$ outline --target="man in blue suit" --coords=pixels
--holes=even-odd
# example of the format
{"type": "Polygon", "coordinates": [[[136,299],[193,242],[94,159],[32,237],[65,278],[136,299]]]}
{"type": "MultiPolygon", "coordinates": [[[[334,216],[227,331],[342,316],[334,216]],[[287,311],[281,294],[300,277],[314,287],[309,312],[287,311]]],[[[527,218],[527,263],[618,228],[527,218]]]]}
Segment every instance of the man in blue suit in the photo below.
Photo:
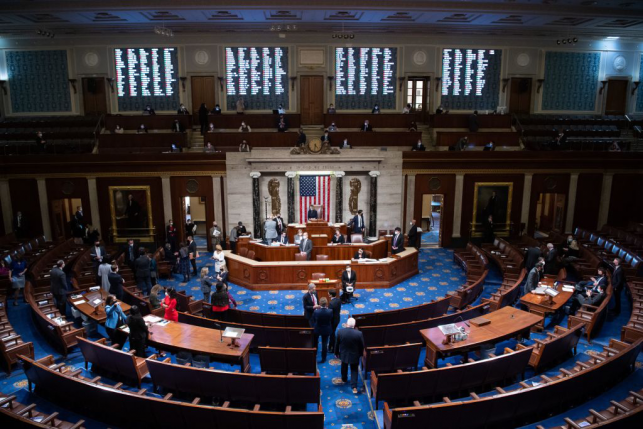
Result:
{"type": "Polygon", "coordinates": [[[358,214],[353,217],[352,222],[353,233],[358,234],[362,234],[364,230],[364,223],[363,212],[362,210],[358,210],[358,214]]]}
{"type": "Polygon", "coordinates": [[[332,330],[333,311],[328,308],[328,299],[324,297],[320,299],[320,307],[315,310],[312,317],[312,324],[314,327],[314,337],[315,347],[318,343],[320,335],[322,340],[322,357],[320,363],[325,363],[326,361],[328,346],[328,340],[332,330]]]}
{"type": "Polygon", "coordinates": [[[334,349],[336,357],[341,359],[341,378],[344,383],[348,381],[348,367],[350,364],[351,374],[351,386],[354,394],[358,393],[357,385],[359,360],[363,353],[364,347],[364,341],[363,334],[359,331],[355,329],[355,318],[349,318],[346,324],[346,328],[341,329],[337,333],[336,341],[334,349]]]}

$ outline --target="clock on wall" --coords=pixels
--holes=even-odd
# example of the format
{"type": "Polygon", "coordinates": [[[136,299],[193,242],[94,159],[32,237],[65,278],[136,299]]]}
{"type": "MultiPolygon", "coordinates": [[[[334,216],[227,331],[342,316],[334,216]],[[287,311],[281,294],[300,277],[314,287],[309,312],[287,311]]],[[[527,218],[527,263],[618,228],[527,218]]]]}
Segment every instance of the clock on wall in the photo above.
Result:
{"type": "Polygon", "coordinates": [[[308,148],[311,152],[316,153],[320,152],[322,148],[322,143],[320,139],[318,138],[314,138],[310,140],[309,140],[307,144],[308,148]]]}

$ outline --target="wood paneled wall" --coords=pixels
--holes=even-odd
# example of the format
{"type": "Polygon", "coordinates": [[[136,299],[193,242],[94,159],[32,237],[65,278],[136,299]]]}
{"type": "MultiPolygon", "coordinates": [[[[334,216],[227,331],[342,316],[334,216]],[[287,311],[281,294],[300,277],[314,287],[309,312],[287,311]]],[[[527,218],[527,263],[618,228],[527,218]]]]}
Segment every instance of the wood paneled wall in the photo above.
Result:
{"type": "Polygon", "coordinates": [[[609,225],[626,227],[630,221],[637,222],[643,222],[643,175],[639,174],[615,174],[613,178],[608,219],[609,225]]]}
{"type": "MultiPolygon", "coordinates": [[[[36,179],[10,179],[9,184],[13,213],[13,217],[19,210],[26,217],[31,235],[40,235],[44,233],[43,228],[41,210],[39,199],[38,188],[36,179]]],[[[51,240],[51,237],[46,238],[51,240]]]]}
{"type": "Polygon", "coordinates": [[[567,204],[569,196],[569,188],[570,174],[534,174],[532,178],[532,182],[530,203],[527,230],[527,233],[531,236],[533,236],[535,229],[535,223],[537,204],[539,197],[541,193],[549,193],[564,194],[566,198],[563,212],[562,219],[566,219],[567,208],[567,204]]]}
{"type": "MultiPolygon", "coordinates": [[[[172,215],[175,226],[179,229],[178,240],[183,241],[187,238],[184,229],[185,220],[182,216],[182,205],[181,198],[189,196],[192,197],[205,197],[206,226],[206,230],[209,234],[209,229],[215,219],[214,210],[213,181],[212,176],[203,176],[191,177],[170,177],[172,215]],[[193,184],[192,180],[198,184],[198,188],[192,192],[188,191],[188,185],[193,184]]],[[[213,251],[210,243],[208,239],[208,250],[213,251]]],[[[222,231],[224,230],[224,225],[220,224],[222,231]]]]}
{"type": "Polygon", "coordinates": [[[415,190],[413,218],[417,220],[419,225],[422,218],[422,195],[427,194],[443,194],[444,196],[441,219],[442,225],[442,246],[447,247],[451,245],[453,232],[453,219],[455,198],[455,174],[420,174],[415,176],[415,190]],[[439,180],[439,186],[431,186],[438,185],[439,180]]]}
{"type": "Polygon", "coordinates": [[[599,211],[603,178],[603,173],[580,173],[578,179],[575,205],[574,207],[573,228],[579,227],[591,230],[595,229],[597,226],[599,211]]]}

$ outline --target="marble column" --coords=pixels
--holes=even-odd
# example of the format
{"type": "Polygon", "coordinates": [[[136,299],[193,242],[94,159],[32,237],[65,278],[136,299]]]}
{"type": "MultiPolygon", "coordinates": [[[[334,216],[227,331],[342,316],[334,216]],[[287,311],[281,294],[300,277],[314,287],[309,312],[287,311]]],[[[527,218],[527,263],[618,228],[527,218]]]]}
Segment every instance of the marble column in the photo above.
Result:
{"type": "Polygon", "coordinates": [[[253,179],[252,182],[253,212],[253,237],[258,238],[262,236],[261,219],[261,212],[260,189],[259,178],[262,174],[259,172],[251,172],[249,176],[253,179]]]}
{"type": "Polygon", "coordinates": [[[455,238],[461,238],[462,220],[462,210],[463,192],[464,174],[456,174],[455,183],[454,208],[453,228],[452,237],[455,238]]]}
{"type": "Polygon", "coordinates": [[[377,187],[378,177],[381,173],[378,171],[370,171],[369,176],[371,177],[370,186],[370,195],[369,218],[369,237],[377,237],[377,187]]]}
{"type": "Polygon", "coordinates": [[[223,239],[225,239],[227,229],[227,225],[223,224],[223,213],[221,201],[221,181],[220,176],[216,175],[212,175],[213,191],[213,202],[212,202],[214,209],[214,218],[217,222],[222,231],[223,235],[223,239]]]}
{"type": "Polygon", "coordinates": [[[285,174],[287,178],[287,220],[288,224],[296,222],[295,217],[295,183],[294,178],[296,177],[297,173],[293,171],[287,171],[285,174]]]}
{"type": "Polygon", "coordinates": [[[613,179],[613,173],[605,173],[603,177],[599,210],[599,213],[597,225],[597,230],[599,230],[607,223],[608,219],[609,209],[611,196],[611,192],[613,179]]]}
{"type": "MultiPolygon", "coordinates": [[[[170,181],[170,176],[161,177],[162,185],[163,203],[163,207],[165,224],[168,224],[170,219],[172,219],[172,199],[170,181]]],[[[179,219],[173,219],[174,225],[181,225],[185,223],[185,220],[179,219]]],[[[161,231],[157,231],[164,235],[166,231],[165,230],[161,231]]]]}
{"type": "MultiPolygon", "coordinates": [[[[407,174],[406,199],[406,216],[404,219],[404,232],[407,233],[410,228],[410,221],[414,219],[415,199],[415,184],[416,178],[415,174],[407,174]]],[[[420,227],[423,225],[420,218],[418,226],[420,227]]]]}
{"type": "Polygon", "coordinates": [[[13,229],[13,212],[10,194],[9,183],[8,179],[0,179],[0,201],[3,218],[4,229],[6,234],[9,234],[13,229]]]}
{"type": "Polygon", "coordinates": [[[48,207],[48,203],[46,186],[46,182],[44,178],[38,178],[37,181],[38,193],[40,205],[42,221],[43,232],[47,240],[52,240],[52,235],[51,226],[48,207]]]}
{"type": "Polygon", "coordinates": [[[573,227],[573,222],[575,207],[577,192],[578,177],[579,175],[578,173],[574,173],[570,175],[570,180],[568,194],[567,210],[566,221],[564,230],[566,234],[571,234],[573,227]]]}
{"type": "Polygon", "coordinates": [[[88,189],[90,208],[92,220],[93,227],[97,229],[102,236],[104,236],[101,226],[100,214],[98,202],[97,192],[96,177],[87,177],[88,185],[88,189]]]}
{"type": "Polygon", "coordinates": [[[341,171],[337,171],[334,173],[336,178],[335,197],[335,222],[340,224],[343,220],[343,208],[344,204],[343,195],[343,177],[345,176],[345,172],[341,171]]]}
{"type": "MultiPolygon", "coordinates": [[[[529,216],[530,203],[531,199],[531,194],[533,175],[532,173],[526,173],[524,176],[524,180],[523,195],[521,213],[521,223],[525,225],[525,229],[527,227],[529,216]]],[[[518,231],[522,232],[520,229],[520,224],[516,227],[518,231]]]]}

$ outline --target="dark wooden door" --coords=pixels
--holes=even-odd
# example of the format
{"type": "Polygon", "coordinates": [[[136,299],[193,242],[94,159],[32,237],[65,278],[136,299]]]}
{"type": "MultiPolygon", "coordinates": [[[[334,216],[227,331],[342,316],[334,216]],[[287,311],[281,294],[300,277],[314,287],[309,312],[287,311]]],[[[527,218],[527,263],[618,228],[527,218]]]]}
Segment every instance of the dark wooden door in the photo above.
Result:
{"type": "Polygon", "coordinates": [[[216,89],[214,76],[192,76],[191,81],[192,107],[191,111],[196,121],[198,122],[198,111],[202,103],[206,104],[207,108],[211,111],[214,107],[216,103],[215,98],[215,93],[216,89]]]}
{"type": "Polygon", "coordinates": [[[82,88],[84,108],[84,113],[87,115],[99,115],[108,113],[106,85],[105,78],[101,77],[87,77],[82,79],[82,88]]]}
{"type": "Polygon", "coordinates": [[[302,75],[300,85],[301,123],[305,125],[316,125],[323,124],[324,100],[323,93],[324,83],[323,76],[303,76],[302,75]]]}
{"type": "Polygon", "coordinates": [[[52,227],[53,227],[52,232],[54,239],[67,239],[70,234],[70,231],[68,231],[68,223],[65,217],[65,206],[66,200],[52,200],[51,203],[51,213],[53,218],[52,227]]]}
{"type": "Polygon", "coordinates": [[[532,78],[515,78],[511,78],[509,105],[509,112],[516,114],[527,114],[531,113],[532,78]]]}
{"type": "Polygon", "coordinates": [[[608,82],[607,89],[605,111],[605,115],[624,115],[626,112],[626,108],[627,92],[629,81],[625,80],[618,80],[610,79],[608,82]]]}

